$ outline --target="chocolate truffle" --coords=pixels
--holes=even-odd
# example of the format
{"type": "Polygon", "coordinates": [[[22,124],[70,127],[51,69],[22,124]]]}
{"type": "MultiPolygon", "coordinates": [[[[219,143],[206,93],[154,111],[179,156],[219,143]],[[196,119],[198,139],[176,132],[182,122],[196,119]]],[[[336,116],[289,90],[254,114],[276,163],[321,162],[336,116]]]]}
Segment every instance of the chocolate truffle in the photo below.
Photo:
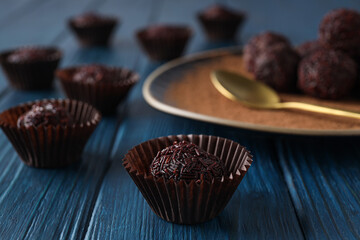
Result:
{"type": "Polygon", "coordinates": [[[297,76],[297,69],[299,61],[299,57],[297,53],[285,43],[283,43],[263,50],[256,59],[255,64],[254,73],[255,79],[264,83],[268,85],[278,91],[283,92],[287,92],[295,89],[297,76]]]}
{"type": "Polygon", "coordinates": [[[198,182],[205,181],[211,181],[214,179],[221,180],[226,171],[223,162],[217,157],[201,149],[197,145],[184,141],[178,142],[174,142],[173,145],[166,148],[158,152],[150,167],[151,174],[156,177],[163,177],[167,180],[173,179],[175,181],[185,180],[188,181],[194,180],[198,182]]]}
{"type": "Polygon", "coordinates": [[[91,25],[92,26],[97,25],[101,25],[111,23],[113,22],[113,18],[111,18],[90,12],[73,18],[72,21],[74,25],[79,26],[87,26],[91,25]]]}
{"type": "Polygon", "coordinates": [[[137,73],[125,68],[108,66],[99,64],[88,64],[90,65],[77,66],[61,69],[56,72],[57,77],[60,79],[60,82],[68,98],[75,99],[86,102],[90,104],[99,110],[105,115],[113,114],[116,112],[118,104],[126,97],[130,90],[139,80],[139,76],[137,73]]]}
{"type": "Polygon", "coordinates": [[[255,64],[255,62],[260,53],[266,49],[270,48],[275,45],[279,44],[288,45],[290,48],[290,44],[286,37],[282,35],[272,32],[265,32],[252,37],[244,47],[244,53],[243,57],[245,65],[248,71],[252,73],[254,72],[255,64]]]}
{"type": "Polygon", "coordinates": [[[308,41],[303,43],[296,48],[296,50],[300,57],[303,58],[317,50],[321,48],[322,48],[322,44],[317,40],[311,40],[313,41],[308,41]]]}
{"type": "Polygon", "coordinates": [[[224,6],[216,4],[207,8],[207,9],[202,12],[198,14],[198,18],[204,29],[209,39],[214,40],[232,40],[235,36],[236,32],[247,16],[242,12],[232,10],[224,6]]]}
{"type": "Polygon", "coordinates": [[[146,37],[150,39],[158,38],[161,39],[165,39],[169,40],[174,38],[181,37],[184,35],[183,29],[176,26],[166,25],[155,25],[148,28],[147,29],[146,33],[146,37]]]}
{"type": "Polygon", "coordinates": [[[79,26],[94,25],[100,25],[108,22],[109,20],[109,18],[101,16],[97,14],[91,12],[89,13],[85,13],[82,15],[73,18],[73,23],[79,26]]]}
{"type": "Polygon", "coordinates": [[[142,47],[151,59],[159,61],[165,60],[169,60],[181,56],[186,46],[188,41],[192,34],[192,30],[188,27],[184,26],[170,25],[154,25],[138,31],[136,35],[138,40],[142,47]]]}
{"type": "Polygon", "coordinates": [[[64,126],[71,125],[73,121],[69,113],[66,109],[60,106],[56,106],[51,103],[46,103],[42,103],[34,104],[30,110],[19,117],[17,124],[19,127],[23,126],[27,128],[32,126],[37,127],[41,125],[46,126],[54,126],[59,125],[64,126]]]}
{"type": "Polygon", "coordinates": [[[47,60],[52,53],[49,50],[40,48],[34,48],[28,47],[30,48],[21,48],[16,50],[7,57],[7,59],[8,61],[13,63],[20,62],[25,62],[34,61],[32,62],[39,61],[43,61],[47,60]]]}
{"type": "Polygon", "coordinates": [[[352,87],[353,87],[357,77],[357,66],[353,59],[343,52],[334,50],[326,50],[320,49],[302,60],[299,66],[298,73],[299,80],[298,81],[298,87],[306,94],[316,97],[330,99],[338,99],[345,96],[350,92],[352,87]]]}
{"type": "Polygon", "coordinates": [[[319,39],[323,44],[335,49],[343,51],[350,55],[357,58],[360,54],[360,14],[356,11],[348,9],[340,8],[332,11],[325,15],[320,24],[319,29],[319,39]]]}
{"type": "Polygon", "coordinates": [[[114,70],[114,69],[106,67],[107,66],[96,64],[90,64],[92,65],[88,65],[77,68],[73,76],[73,81],[77,82],[90,83],[105,82],[103,81],[110,82],[118,80],[118,78],[114,70]]]}
{"type": "Polygon", "coordinates": [[[70,28],[74,31],[80,43],[84,46],[104,46],[108,45],[111,36],[115,28],[118,23],[117,19],[113,17],[104,16],[93,13],[87,13],[70,19],[69,24],[70,28]]]}
{"type": "Polygon", "coordinates": [[[54,73],[62,57],[62,53],[59,49],[51,47],[42,47],[32,46],[30,47],[23,47],[16,49],[5,51],[0,54],[0,63],[7,78],[12,86],[18,89],[25,90],[38,90],[51,89],[54,77],[54,73]]]}

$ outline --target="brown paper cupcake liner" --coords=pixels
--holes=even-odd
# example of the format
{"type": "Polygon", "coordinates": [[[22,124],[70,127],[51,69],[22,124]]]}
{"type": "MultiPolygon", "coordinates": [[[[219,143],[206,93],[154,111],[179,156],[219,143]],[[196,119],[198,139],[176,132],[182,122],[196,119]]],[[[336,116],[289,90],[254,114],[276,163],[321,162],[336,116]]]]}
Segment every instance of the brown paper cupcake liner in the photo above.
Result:
{"type": "Polygon", "coordinates": [[[181,56],[183,53],[192,34],[192,30],[188,27],[184,27],[180,30],[185,32],[181,37],[174,37],[170,39],[165,40],[160,38],[152,39],[146,37],[146,29],[143,29],[137,32],[136,35],[137,39],[145,53],[149,56],[150,59],[157,61],[164,61],[173,59],[181,56]]]}
{"type": "Polygon", "coordinates": [[[64,100],[47,99],[38,101],[25,103],[7,110],[0,114],[0,126],[10,141],[24,163],[31,167],[44,168],[53,168],[66,166],[80,160],[83,149],[87,141],[101,119],[100,113],[89,104],[78,101],[66,99],[64,100]],[[45,126],[32,127],[17,126],[18,118],[24,113],[30,110],[32,105],[41,102],[49,102],[57,106],[61,106],[68,110],[74,119],[74,123],[70,126],[61,126],[61,125],[45,127],[45,126]]]}
{"type": "Polygon", "coordinates": [[[205,32],[207,37],[212,41],[225,41],[234,40],[236,36],[237,31],[240,29],[244,20],[244,17],[240,17],[232,19],[223,19],[225,20],[217,19],[208,19],[201,14],[198,14],[198,19],[202,26],[205,32]]]}
{"type": "Polygon", "coordinates": [[[215,217],[224,209],[246,173],[252,162],[252,155],[241,145],[233,141],[220,137],[201,135],[178,135],[158,138],[147,141],[136,146],[127,153],[123,160],[123,165],[154,212],[163,219],[170,222],[180,224],[198,224],[209,220],[215,217]],[[213,180],[212,183],[204,181],[199,184],[194,181],[182,181],[176,182],[172,179],[167,181],[163,178],[156,178],[151,175],[150,170],[150,165],[157,152],[170,145],[175,141],[181,141],[184,140],[194,143],[204,150],[217,156],[223,161],[230,175],[224,176],[221,181],[213,180]]]}
{"type": "Polygon", "coordinates": [[[52,87],[55,71],[62,57],[61,51],[55,48],[45,48],[49,50],[49,58],[41,61],[8,62],[8,56],[16,50],[7,51],[0,54],[0,62],[7,78],[11,85],[15,88],[22,90],[39,90],[48,89],[52,87]]]}
{"type": "Polygon", "coordinates": [[[118,71],[119,71],[119,75],[124,79],[120,79],[118,83],[112,82],[87,83],[81,82],[76,82],[72,80],[73,75],[77,68],[78,67],[69,68],[58,70],[56,74],[59,79],[64,90],[68,98],[83,101],[88,103],[100,110],[102,114],[107,115],[112,114],[116,112],[116,108],[121,101],[126,97],[130,89],[137,83],[139,79],[139,75],[134,72],[124,68],[113,68],[118,71]]]}
{"type": "Polygon", "coordinates": [[[114,19],[106,23],[98,25],[81,26],[77,26],[72,20],[69,21],[69,25],[72,31],[75,33],[76,37],[81,45],[85,47],[96,46],[105,46],[109,45],[110,40],[115,28],[118,24],[118,20],[114,19]]]}

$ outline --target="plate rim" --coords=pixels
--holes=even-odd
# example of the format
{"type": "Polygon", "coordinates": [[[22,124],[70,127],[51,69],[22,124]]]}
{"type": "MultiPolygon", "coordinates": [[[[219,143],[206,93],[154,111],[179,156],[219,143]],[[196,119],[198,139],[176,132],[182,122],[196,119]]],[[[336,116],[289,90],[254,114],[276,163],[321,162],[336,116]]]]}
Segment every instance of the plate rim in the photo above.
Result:
{"type": "Polygon", "coordinates": [[[295,135],[318,136],[356,136],[360,135],[360,129],[334,130],[323,130],[287,128],[270,126],[266,125],[249,123],[225,119],[218,117],[211,116],[190,111],[175,107],[165,103],[159,100],[151,93],[150,89],[156,78],[165,72],[177,66],[196,60],[208,58],[214,56],[219,56],[242,51],[240,47],[228,47],[224,48],[220,48],[212,50],[202,51],[172,60],[162,65],[149,74],[145,80],[142,89],[142,93],[146,102],[152,107],[160,111],[173,115],[187,118],[200,121],[212,123],[248,130],[262,132],[295,135]]]}

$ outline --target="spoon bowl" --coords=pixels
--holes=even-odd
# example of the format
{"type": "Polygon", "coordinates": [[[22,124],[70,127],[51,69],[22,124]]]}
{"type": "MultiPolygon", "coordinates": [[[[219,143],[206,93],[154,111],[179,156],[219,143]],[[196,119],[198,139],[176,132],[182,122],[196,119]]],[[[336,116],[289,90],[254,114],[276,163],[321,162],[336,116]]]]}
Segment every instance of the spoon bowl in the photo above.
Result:
{"type": "Polygon", "coordinates": [[[249,107],[261,109],[295,109],[326,114],[360,119],[360,114],[358,113],[348,111],[320,106],[299,102],[281,102],[278,94],[273,89],[262,83],[248,78],[242,75],[224,70],[216,70],[211,72],[210,77],[213,84],[220,93],[231,100],[238,101],[249,107]]]}
{"type": "Polygon", "coordinates": [[[232,100],[235,100],[241,102],[246,105],[253,107],[260,108],[272,108],[273,105],[280,102],[280,98],[278,94],[273,89],[262,83],[250,79],[242,75],[227,71],[223,70],[216,70],[211,73],[211,79],[213,84],[223,95],[232,100]],[[231,91],[228,90],[231,89],[231,91]]]}

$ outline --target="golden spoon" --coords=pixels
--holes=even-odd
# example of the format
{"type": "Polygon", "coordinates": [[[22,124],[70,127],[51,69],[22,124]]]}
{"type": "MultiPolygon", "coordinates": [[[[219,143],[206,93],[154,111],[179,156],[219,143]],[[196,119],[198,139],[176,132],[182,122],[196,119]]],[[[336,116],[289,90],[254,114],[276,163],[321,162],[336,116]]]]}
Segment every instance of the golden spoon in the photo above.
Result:
{"type": "Polygon", "coordinates": [[[313,112],[360,119],[360,114],[352,112],[304,103],[298,102],[281,102],[278,94],[272,89],[266,85],[260,82],[251,80],[244,76],[239,74],[223,70],[216,70],[211,72],[210,76],[213,84],[220,93],[226,97],[232,100],[238,101],[249,107],[264,109],[296,109],[313,112]]]}

